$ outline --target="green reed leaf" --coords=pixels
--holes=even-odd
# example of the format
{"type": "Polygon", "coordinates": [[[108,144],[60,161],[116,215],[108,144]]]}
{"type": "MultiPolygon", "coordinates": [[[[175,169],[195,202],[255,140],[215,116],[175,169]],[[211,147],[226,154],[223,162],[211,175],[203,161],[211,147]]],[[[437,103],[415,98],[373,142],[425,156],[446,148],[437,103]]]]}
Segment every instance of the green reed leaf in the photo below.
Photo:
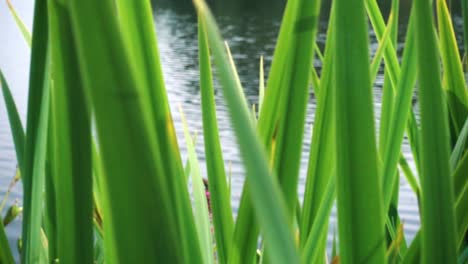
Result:
{"type": "Polygon", "coordinates": [[[214,97],[214,92],[208,42],[204,26],[199,17],[198,22],[200,77],[201,100],[202,108],[204,138],[208,178],[210,189],[209,189],[211,200],[213,219],[218,257],[220,263],[227,263],[234,227],[229,192],[227,184],[223,157],[220,142],[218,126],[216,119],[216,113],[214,97]]]}
{"type": "Polygon", "coordinates": [[[382,196],[377,166],[377,153],[375,137],[369,70],[367,28],[364,5],[364,1],[344,1],[336,1],[336,24],[335,39],[336,43],[335,72],[336,99],[337,194],[340,258],[344,263],[385,263],[384,225],[382,196]]]}
{"type": "Polygon", "coordinates": [[[422,263],[435,263],[448,262],[453,264],[456,260],[454,199],[452,181],[450,177],[449,154],[449,139],[446,104],[445,104],[440,76],[439,54],[434,29],[434,24],[430,0],[416,0],[415,4],[417,53],[419,78],[419,93],[421,112],[421,165],[422,173],[421,177],[422,197],[422,216],[421,220],[422,230],[421,236],[422,244],[422,263]]]}
{"type": "Polygon", "coordinates": [[[9,122],[14,143],[16,156],[20,170],[23,171],[24,167],[24,158],[25,138],[25,134],[18,111],[16,104],[12,95],[9,87],[4,75],[0,69],[0,83],[1,85],[6,108],[8,115],[9,122]]]}
{"type": "Polygon", "coordinates": [[[184,137],[186,142],[191,169],[192,187],[194,198],[194,208],[195,222],[198,234],[199,241],[203,258],[203,263],[209,264],[214,263],[213,247],[211,234],[210,213],[208,207],[204,184],[202,178],[193,140],[188,129],[187,121],[181,107],[179,105],[179,110],[181,115],[184,131],[184,137]]]}
{"type": "Polygon", "coordinates": [[[29,47],[31,47],[31,34],[30,32],[19,15],[18,14],[10,0],[6,0],[8,7],[14,19],[16,24],[20,30],[22,34],[22,35],[29,47]]]}
{"type": "Polygon", "coordinates": [[[272,263],[298,263],[298,257],[296,252],[286,216],[286,208],[277,182],[271,175],[269,170],[264,148],[260,143],[256,133],[248,111],[237,86],[234,70],[229,61],[229,59],[223,46],[221,38],[215,22],[207,7],[203,1],[194,1],[199,15],[205,25],[207,35],[213,54],[223,89],[223,94],[229,108],[235,133],[236,133],[241,153],[246,170],[246,179],[250,186],[251,190],[256,190],[251,193],[256,216],[263,230],[265,240],[271,248],[270,255],[272,263]]]}

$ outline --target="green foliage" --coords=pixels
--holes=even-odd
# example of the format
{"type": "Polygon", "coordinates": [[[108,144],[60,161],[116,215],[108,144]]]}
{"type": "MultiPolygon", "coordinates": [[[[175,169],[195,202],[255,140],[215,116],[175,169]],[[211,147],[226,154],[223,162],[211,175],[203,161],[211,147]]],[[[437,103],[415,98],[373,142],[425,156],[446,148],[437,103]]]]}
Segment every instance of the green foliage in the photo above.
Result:
{"type": "MultiPolygon", "coordinates": [[[[32,37],[9,1],[9,8],[27,43],[31,43],[31,65],[26,126],[24,130],[5,76],[0,70],[0,81],[16,152],[23,188],[23,217],[21,263],[327,263],[326,247],[329,217],[336,198],[338,213],[338,237],[333,239],[332,263],[434,263],[464,261],[467,255],[466,234],[468,227],[468,146],[468,99],[462,64],[447,3],[436,0],[438,31],[435,26],[431,0],[416,0],[411,12],[401,63],[396,52],[400,1],[393,0],[391,13],[386,24],[375,0],[336,0],[331,8],[324,54],[318,48],[316,40],[321,0],[291,0],[287,1],[270,72],[265,76],[262,56],[260,63],[258,115],[248,106],[233,58],[205,1],[194,0],[198,18],[198,30],[201,104],[207,175],[202,175],[195,148],[195,141],[182,113],[183,128],[188,157],[185,168],[182,162],[162,72],[150,0],[112,0],[93,1],[36,0],[32,37]],[[218,128],[214,95],[212,59],[247,174],[237,219],[232,216],[230,173],[226,173],[218,128]],[[422,226],[412,243],[407,247],[398,213],[398,182],[403,174],[420,201],[422,226]],[[309,101],[311,84],[317,102],[308,163],[304,198],[298,196],[298,183],[307,105],[309,101]],[[381,67],[385,71],[380,129],[376,134],[371,88],[381,67]],[[380,44],[374,57],[369,58],[367,18],[380,44]],[[400,150],[406,132],[417,170],[413,171],[400,150]],[[422,120],[417,124],[411,103],[417,82],[422,120]],[[314,57],[322,63],[322,72],[312,66],[314,57]],[[203,185],[203,176],[208,177],[208,191],[203,185]],[[210,207],[206,201],[206,190],[210,196],[210,207]]],[[[13,251],[9,246],[4,226],[0,224],[0,263],[14,263],[13,251]]],[[[5,226],[22,211],[14,205],[5,217],[5,226]]],[[[464,21],[468,21],[466,14],[467,1],[463,1],[464,21]]]]}
{"type": "Polygon", "coordinates": [[[422,245],[422,262],[427,263],[456,262],[456,248],[454,202],[453,187],[450,170],[449,159],[449,139],[447,105],[445,104],[440,74],[439,55],[433,21],[430,0],[416,0],[415,4],[417,56],[418,60],[419,92],[421,111],[421,135],[422,151],[421,155],[422,219],[422,231],[421,235],[422,245]]]}
{"type": "Polygon", "coordinates": [[[230,244],[232,239],[234,228],[230,197],[226,180],[226,176],[220,142],[217,122],[214,98],[214,90],[212,80],[209,46],[204,25],[199,17],[198,24],[200,81],[201,99],[203,119],[203,126],[208,177],[209,187],[213,216],[218,257],[221,263],[226,263],[229,255],[230,244]]]}
{"type": "Polygon", "coordinates": [[[377,165],[378,158],[376,145],[369,71],[367,28],[363,1],[345,1],[336,1],[335,58],[334,62],[335,66],[334,70],[336,105],[336,138],[337,196],[339,240],[341,260],[345,263],[385,263],[384,249],[385,245],[382,195],[377,165]]]}

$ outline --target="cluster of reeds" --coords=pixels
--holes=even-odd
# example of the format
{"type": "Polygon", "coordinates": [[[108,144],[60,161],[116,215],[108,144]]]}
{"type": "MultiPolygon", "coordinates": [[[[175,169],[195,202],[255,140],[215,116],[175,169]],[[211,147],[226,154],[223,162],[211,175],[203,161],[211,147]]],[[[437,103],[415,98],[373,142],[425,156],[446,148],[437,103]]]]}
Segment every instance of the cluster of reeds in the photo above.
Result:
{"type": "MultiPolygon", "coordinates": [[[[351,263],[465,263],[468,257],[466,234],[468,223],[468,156],[466,140],[468,133],[468,99],[463,67],[449,11],[445,0],[435,0],[436,14],[432,14],[432,0],[414,0],[401,61],[397,57],[396,49],[399,1],[393,0],[391,14],[385,22],[375,0],[333,0],[325,50],[316,49],[316,37],[321,0],[288,0],[267,82],[264,88],[263,66],[260,67],[260,99],[257,112],[253,113],[246,100],[232,59],[211,13],[203,0],[194,0],[199,19],[199,58],[204,138],[212,217],[211,223],[201,173],[189,128],[184,126],[189,159],[183,167],[163,79],[150,0],[36,0],[32,35],[27,118],[25,133],[4,75],[1,84],[9,116],[24,193],[21,263],[324,263],[328,261],[351,263]],[[210,57],[213,59],[246,171],[246,179],[236,220],[233,215],[216,117],[210,57]],[[400,177],[405,177],[418,197],[421,214],[421,228],[411,244],[406,242],[398,212],[398,185],[400,177]],[[298,178],[309,87],[313,88],[317,102],[303,202],[298,196],[298,178]],[[372,87],[383,60],[385,76],[380,127],[377,135],[372,104],[372,87]],[[329,217],[335,198],[338,211],[338,242],[330,257],[325,253],[329,217]],[[408,138],[417,170],[412,170],[400,151],[405,134],[408,138]],[[379,47],[373,58],[369,57],[368,18],[378,39],[379,47]],[[416,122],[411,102],[417,86],[421,122],[416,122]],[[312,64],[313,58],[321,60],[323,68],[319,76],[312,64]]],[[[14,263],[13,256],[3,228],[0,224],[0,263],[14,263]]],[[[468,24],[468,3],[463,0],[466,31],[468,24]]],[[[27,40],[29,32],[15,16],[27,40]]],[[[465,30],[465,48],[468,43],[465,30]]]]}

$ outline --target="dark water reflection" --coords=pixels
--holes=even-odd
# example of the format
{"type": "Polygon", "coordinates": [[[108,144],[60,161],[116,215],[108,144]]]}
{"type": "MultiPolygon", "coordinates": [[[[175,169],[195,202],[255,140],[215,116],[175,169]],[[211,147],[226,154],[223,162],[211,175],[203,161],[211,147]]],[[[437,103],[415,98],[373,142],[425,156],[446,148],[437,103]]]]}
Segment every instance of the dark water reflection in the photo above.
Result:
{"type": "MultiPolygon", "coordinates": [[[[196,17],[190,0],[154,0],[153,2],[159,47],[168,94],[183,157],[185,159],[185,149],[180,118],[177,107],[182,105],[188,120],[190,129],[198,134],[197,152],[202,164],[201,168],[205,174],[202,128],[198,79],[198,54],[196,17]]],[[[274,49],[285,1],[283,0],[245,0],[227,1],[213,0],[209,1],[221,29],[223,36],[229,44],[246,94],[250,103],[258,103],[259,60],[260,56],[264,56],[267,75],[274,49]]],[[[29,65],[29,51],[5,6],[3,1],[0,5],[0,66],[9,80],[12,91],[23,119],[26,112],[27,84],[29,65]]],[[[233,134],[229,122],[227,110],[215,79],[217,110],[221,141],[227,168],[231,171],[233,188],[232,197],[233,205],[236,211],[243,183],[243,169],[233,134]]],[[[16,165],[14,150],[3,101],[0,99],[0,198],[2,198],[14,173],[16,165]]],[[[402,179],[399,210],[404,221],[406,235],[411,240],[419,227],[418,211],[415,198],[406,182],[402,179]]],[[[304,140],[299,191],[303,195],[308,153],[315,110],[315,99],[311,93],[307,110],[306,125],[304,140]]],[[[399,52],[403,47],[410,1],[402,1],[400,15],[399,52]]],[[[31,28],[33,0],[13,1],[27,25],[31,28]]],[[[324,3],[319,28],[318,42],[320,47],[324,46],[330,3],[324,3]]],[[[375,84],[374,95],[376,117],[380,115],[381,90],[383,78],[379,73],[375,84]]],[[[462,22],[460,14],[459,0],[452,7],[457,38],[462,39],[462,22]]],[[[20,219],[11,224],[7,230],[10,241],[13,247],[20,233],[20,219]]],[[[11,205],[15,200],[21,200],[21,186],[17,185],[7,203],[11,205]]],[[[369,31],[371,54],[375,51],[377,45],[373,32],[369,31]]],[[[389,1],[382,1],[381,7],[386,17],[390,6],[389,1]]],[[[404,142],[403,153],[412,162],[408,145],[404,142]]],[[[332,214],[330,231],[336,227],[336,210],[332,214]]],[[[316,60],[314,64],[320,73],[321,65],[316,60]]]]}

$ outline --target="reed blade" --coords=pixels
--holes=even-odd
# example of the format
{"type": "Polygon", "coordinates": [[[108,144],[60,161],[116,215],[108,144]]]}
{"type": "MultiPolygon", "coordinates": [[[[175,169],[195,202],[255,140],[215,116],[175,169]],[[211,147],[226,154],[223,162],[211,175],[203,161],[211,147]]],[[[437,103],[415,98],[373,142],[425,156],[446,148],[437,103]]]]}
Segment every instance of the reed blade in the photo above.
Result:
{"type": "Polygon", "coordinates": [[[229,193],[224,165],[224,161],[221,149],[218,126],[216,118],[216,113],[214,95],[214,91],[208,42],[204,26],[199,17],[198,24],[200,75],[200,83],[204,138],[208,177],[214,226],[218,257],[220,263],[227,263],[234,230],[234,226],[229,193]]]}
{"type": "Polygon", "coordinates": [[[364,2],[359,0],[351,1],[335,1],[336,23],[335,39],[336,51],[335,63],[336,107],[337,198],[340,254],[340,259],[345,263],[385,263],[385,250],[383,206],[381,187],[377,166],[377,154],[371,93],[368,52],[367,23],[365,15],[364,2]]]}
{"type": "Polygon", "coordinates": [[[422,263],[456,262],[454,196],[449,161],[449,136],[446,104],[444,98],[440,76],[439,51],[437,45],[431,4],[431,0],[415,0],[416,37],[419,83],[419,94],[421,113],[421,141],[422,153],[421,158],[422,216],[421,221],[422,231],[421,235],[422,255],[422,263]]]}

